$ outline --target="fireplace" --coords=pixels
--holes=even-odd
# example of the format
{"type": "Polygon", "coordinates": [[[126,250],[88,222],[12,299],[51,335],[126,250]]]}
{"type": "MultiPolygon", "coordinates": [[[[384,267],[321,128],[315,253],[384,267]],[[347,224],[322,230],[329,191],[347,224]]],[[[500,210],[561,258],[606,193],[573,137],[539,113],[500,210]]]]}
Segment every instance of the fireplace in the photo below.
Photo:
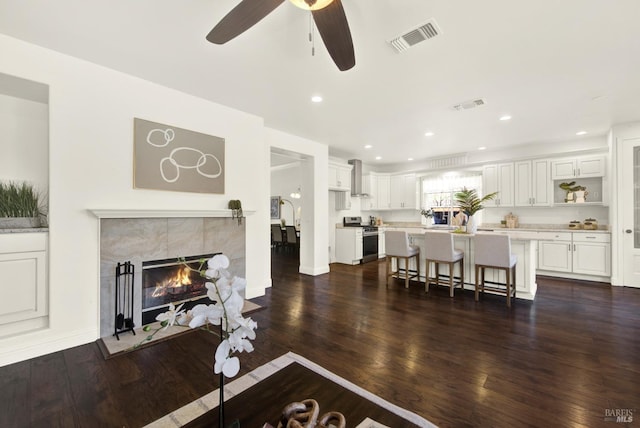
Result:
{"type": "Polygon", "coordinates": [[[158,314],[166,311],[171,302],[176,306],[184,303],[183,309],[189,309],[200,303],[206,303],[210,300],[207,297],[206,278],[201,277],[198,271],[201,259],[208,259],[219,253],[189,256],[184,258],[186,263],[179,262],[177,258],[147,261],[142,261],[142,291],[141,295],[142,323],[144,325],[154,322],[158,314]]]}

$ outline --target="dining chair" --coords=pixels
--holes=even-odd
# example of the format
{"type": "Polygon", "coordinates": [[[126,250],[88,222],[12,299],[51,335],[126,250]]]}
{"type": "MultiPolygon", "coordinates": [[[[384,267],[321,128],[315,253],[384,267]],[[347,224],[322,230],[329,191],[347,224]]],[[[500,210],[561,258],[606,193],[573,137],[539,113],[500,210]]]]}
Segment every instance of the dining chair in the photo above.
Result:
{"type": "Polygon", "coordinates": [[[285,243],[284,240],[283,232],[281,226],[278,224],[272,224],[271,227],[272,246],[277,250],[281,248],[284,248],[285,243]]]}
{"type": "Polygon", "coordinates": [[[287,247],[297,252],[299,251],[299,239],[298,234],[294,226],[287,226],[285,227],[286,231],[286,243],[287,247]]]}

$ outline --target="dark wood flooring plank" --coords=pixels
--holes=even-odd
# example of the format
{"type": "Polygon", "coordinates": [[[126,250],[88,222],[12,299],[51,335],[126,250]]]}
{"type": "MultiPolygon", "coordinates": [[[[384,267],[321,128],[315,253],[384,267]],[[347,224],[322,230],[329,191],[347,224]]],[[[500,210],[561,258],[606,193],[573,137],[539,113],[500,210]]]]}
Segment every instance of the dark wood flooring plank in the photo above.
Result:
{"type": "MultiPolygon", "coordinates": [[[[604,421],[605,408],[640,409],[640,290],[589,282],[539,277],[536,302],[517,300],[509,310],[502,296],[488,296],[476,304],[472,291],[457,292],[453,300],[445,287],[432,287],[427,295],[422,284],[412,283],[408,290],[400,280],[385,286],[384,262],[353,266],[332,264],[330,274],[312,277],[299,274],[295,255],[275,253],[273,259],[273,287],[254,301],[266,308],[251,315],[259,324],[254,353],[241,353],[241,375],[291,350],[391,402],[415,412],[443,427],[564,426],[606,427],[612,424],[604,421]]],[[[0,426],[140,427],[215,389],[218,381],[211,367],[218,338],[203,332],[194,332],[105,361],[94,343],[0,368],[0,426]]]]}

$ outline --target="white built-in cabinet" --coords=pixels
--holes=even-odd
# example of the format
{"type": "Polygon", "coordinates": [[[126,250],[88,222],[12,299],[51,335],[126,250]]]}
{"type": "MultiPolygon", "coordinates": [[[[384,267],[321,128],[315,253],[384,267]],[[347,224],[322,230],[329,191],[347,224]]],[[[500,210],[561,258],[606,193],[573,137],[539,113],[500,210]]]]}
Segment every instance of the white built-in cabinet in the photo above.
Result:
{"type": "Polygon", "coordinates": [[[328,184],[329,190],[338,191],[351,192],[351,171],[354,166],[347,164],[342,164],[334,162],[329,162],[328,171],[328,184]]]}
{"type": "Polygon", "coordinates": [[[0,233],[0,289],[0,295],[5,296],[0,302],[0,337],[44,328],[48,326],[48,296],[47,273],[47,239],[48,235],[45,231],[31,233],[0,233]]]}
{"type": "Polygon", "coordinates": [[[381,210],[418,209],[418,182],[415,174],[401,174],[395,175],[371,173],[363,176],[363,192],[368,195],[362,198],[361,206],[362,210],[381,210]]]}
{"type": "Polygon", "coordinates": [[[561,159],[555,160],[551,162],[551,179],[557,179],[587,178],[590,177],[601,177],[605,176],[606,168],[604,156],[587,156],[577,158],[561,159]]]}
{"type": "Polygon", "coordinates": [[[544,240],[539,241],[538,270],[605,277],[609,277],[611,273],[611,261],[610,234],[606,233],[568,232],[558,232],[544,240]]]}
{"type": "Polygon", "coordinates": [[[553,193],[551,188],[549,160],[543,159],[514,162],[514,206],[551,206],[553,199],[553,193]]]}
{"type": "Polygon", "coordinates": [[[361,199],[361,209],[365,211],[376,210],[377,208],[378,180],[376,174],[367,174],[363,176],[362,185],[363,183],[363,191],[364,195],[361,199]]]}
{"type": "Polygon", "coordinates": [[[383,228],[379,228],[378,241],[378,257],[383,259],[386,255],[385,232],[386,229],[383,228]]]}
{"type": "Polygon", "coordinates": [[[390,178],[390,209],[417,209],[417,197],[416,174],[402,174],[400,175],[392,175],[390,178]]]}
{"type": "Polygon", "coordinates": [[[344,191],[339,191],[337,192],[333,192],[335,197],[335,210],[350,210],[352,205],[351,196],[350,192],[344,191]]]}
{"type": "Polygon", "coordinates": [[[390,175],[377,175],[377,209],[389,209],[391,205],[390,198],[391,187],[390,186],[390,175]]]}
{"type": "Polygon", "coordinates": [[[485,207],[510,207],[514,205],[514,162],[508,163],[491,164],[483,166],[483,196],[494,192],[498,192],[497,198],[484,202],[485,207]]]}
{"type": "Polygon", "coordinates": [[[364,176],[363,179],[363,191],[367,196],[362,198],[361,203],[361,209],[366,211],[371,210],[387,210],[391,208],[390,193],[390,174],[378,174],[372,173],[364,176]]]}

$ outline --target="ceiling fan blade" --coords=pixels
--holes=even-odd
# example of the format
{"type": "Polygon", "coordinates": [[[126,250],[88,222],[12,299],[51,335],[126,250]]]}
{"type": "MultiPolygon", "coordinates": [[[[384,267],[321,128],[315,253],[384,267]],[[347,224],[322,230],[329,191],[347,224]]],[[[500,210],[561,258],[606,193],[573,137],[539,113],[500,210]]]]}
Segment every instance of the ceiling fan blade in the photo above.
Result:
{"type": "Polygon", "coordinates": [[[226,15],[209,33],[205,38],[210,42],[217,44],[223,44],[231,40],[250,28],[265,17],[276,8],[282,4],[285,0],[242,0],[239,4],[226,15]]]}
{"type": "Polygon", "coordinates": [[[345,71],[351,68],[355,65],[355,57],[352,39],[346,16],[340,0],[335,0],[323,9],[312,11],[314,21],[319,32],[328,51],[334,62],[341,71],[345,71]]]}

